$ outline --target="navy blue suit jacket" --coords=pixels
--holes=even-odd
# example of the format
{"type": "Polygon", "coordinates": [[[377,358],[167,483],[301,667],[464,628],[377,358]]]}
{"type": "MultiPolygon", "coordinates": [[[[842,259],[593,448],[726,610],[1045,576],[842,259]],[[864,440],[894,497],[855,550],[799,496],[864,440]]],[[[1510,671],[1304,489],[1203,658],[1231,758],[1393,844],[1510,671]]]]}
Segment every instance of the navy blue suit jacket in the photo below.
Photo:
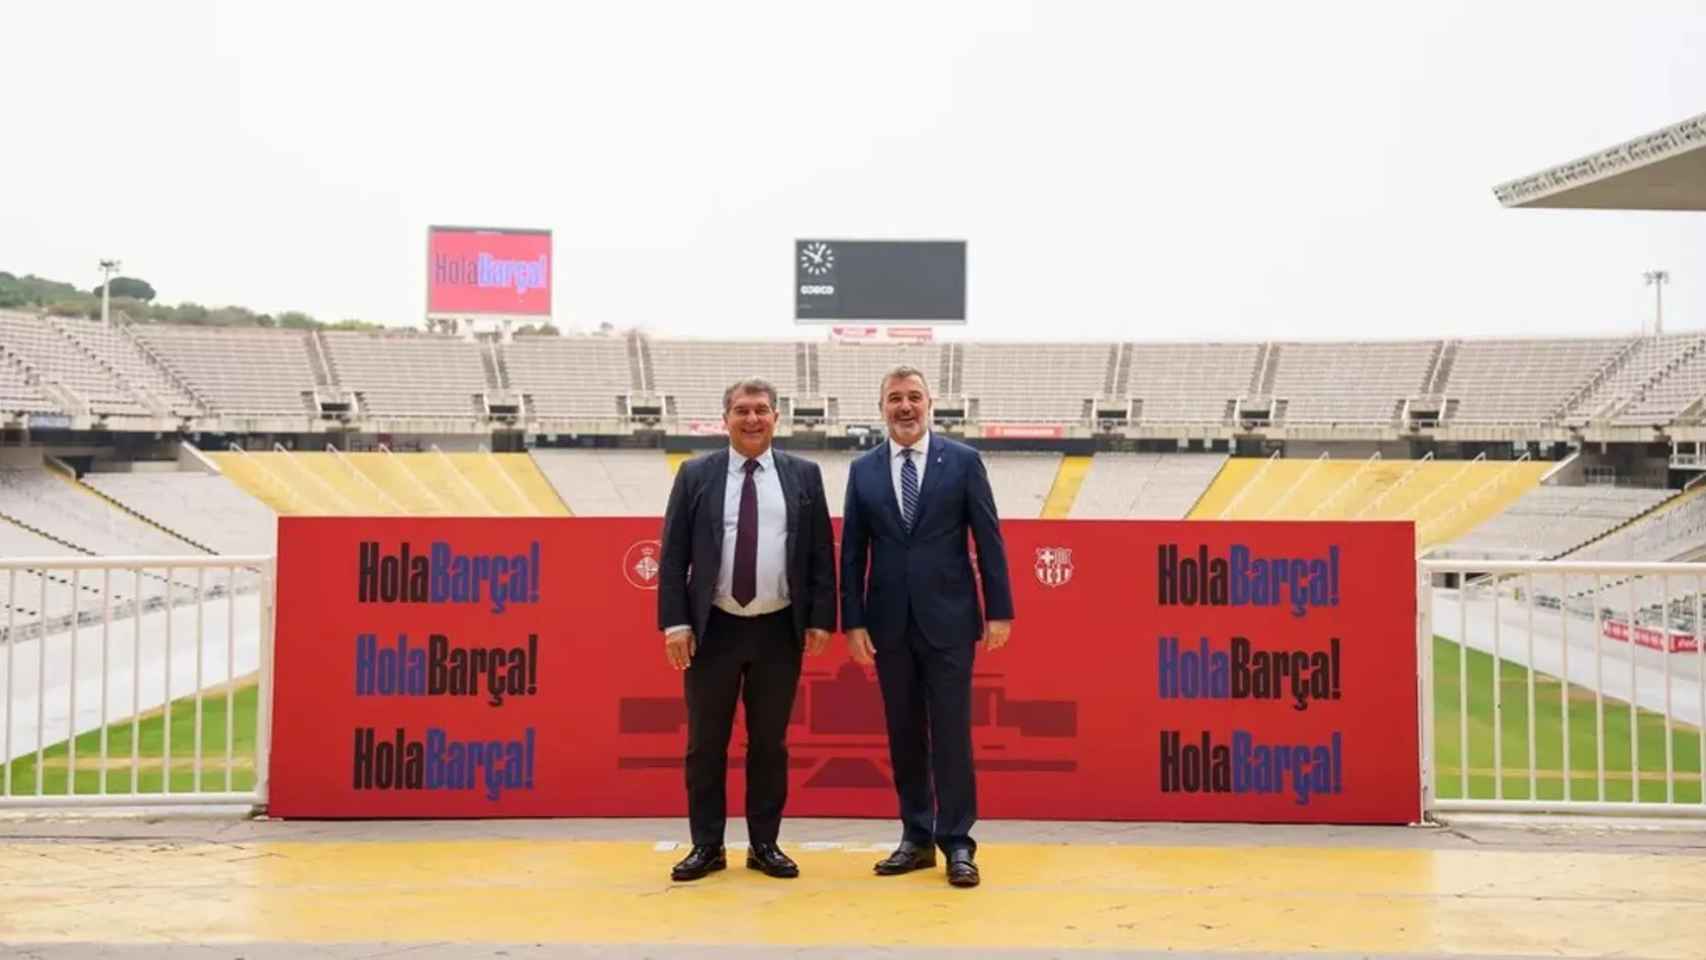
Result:
{"type": "Polygon", "coordinates": [[[1014,616],[1006,556],[993,495],[984,464],[975,449],[932,432],[929,444],[929,462],[923,475],[917,519],[910,533],[903,526],[890,467],[890,443],[886,442],[855,460],[850,469],[843,515],[840,587],[843,629],[867,628],[876,647],[903,643],[909,609],[931,646],[975,643],[982,635],[984,613],[992,620],[1008,620],[1014,616]],[[967,539],[968,529],[975,541],[984,597],[981,613],[967,539]]]}

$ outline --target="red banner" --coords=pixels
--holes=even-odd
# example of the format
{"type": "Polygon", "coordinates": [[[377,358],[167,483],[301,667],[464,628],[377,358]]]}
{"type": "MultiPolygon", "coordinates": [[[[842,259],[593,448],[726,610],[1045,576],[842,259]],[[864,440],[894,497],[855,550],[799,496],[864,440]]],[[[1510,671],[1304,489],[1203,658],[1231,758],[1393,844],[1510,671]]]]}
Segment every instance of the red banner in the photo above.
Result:
{"type": "MultiPolygon", "coordinates": [[[[1018,613],[1011,645],[976,661],[973,719],[982,817],[1413,823],[1420,816],[1413,536],[1410,524],[1027,521],[1003,523],[1018,613]]],[[[270,812],[282,817],[677,816],[685,814],[682,760],[686,721],[679,674],[667,667],[655,626],[658,520],[637,518],[496,519],[281,517],[270,812]]],[[[792,722],[790,816],[894,816],[880,695],[873,671],[850,662],[839,637],[828,654],[806,660],[792,722]]],[[[744,733],[737,728],[731,744],[730,791],[739,810],[744,733]]]]}
{"type": "MultiPolygon", "coordinates": [[[[1636,624],[1633,641],[1639,646],[1671,653],[1685,652],[1690,653],[1698,652],[1698,640],[1692,632],[1675,630],[1670,631],[1668,644],[1665,639],[1665,632],[1659,628],[1636,624]]],[[[1628,643],[1631,639],[1627,620],[1607,618],[1601,622],[1602,636],[1618,642],[1628,643]]]]}
{"type": "Polygon", "coordinates": [[[982,434],[985,438],[1030,439],[1060,438],[1065,436],[1066,430],[1063,425],[1051,424],[990,424],[983,427],[982,434]]]}
{"type": "Polygon", "coordinates": [[[476,315],[549,316],[552,312],[551,279],[552,234],[545,230],[505,230],[444,227],[430,227],[428,239],[428,314],[476,315]]]}

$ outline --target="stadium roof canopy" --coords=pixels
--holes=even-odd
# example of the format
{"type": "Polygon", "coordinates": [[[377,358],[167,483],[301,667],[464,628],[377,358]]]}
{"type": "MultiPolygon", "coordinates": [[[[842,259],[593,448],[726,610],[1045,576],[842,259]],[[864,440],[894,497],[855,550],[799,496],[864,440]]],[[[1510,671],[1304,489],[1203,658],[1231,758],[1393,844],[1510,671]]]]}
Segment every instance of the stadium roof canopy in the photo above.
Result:
{"type": "Polygon", "coordinates": [[[1495,197],[1507,208],[1540,208],[1693,211],[1706,210],[1706,113],[1580,158],[1494,187],[1495,197]]]}

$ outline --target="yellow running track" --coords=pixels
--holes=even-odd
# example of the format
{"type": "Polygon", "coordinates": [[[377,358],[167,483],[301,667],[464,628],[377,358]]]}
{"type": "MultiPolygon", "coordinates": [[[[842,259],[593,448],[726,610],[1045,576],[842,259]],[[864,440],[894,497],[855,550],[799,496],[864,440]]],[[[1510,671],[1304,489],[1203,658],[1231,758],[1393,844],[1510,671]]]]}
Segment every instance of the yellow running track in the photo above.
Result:
{"type": "MultiPolygon", "coordinates": [[[[688,945],[814,948],[890,947],[1046,951],[1051,955],[1093,950],[1343,954],[1699,958],[1706,954],[1706,912],[1701,909],[1706,848],[1660,855],[1616,851],[1227,845],[1189,846],[985,842],[978,855],[986,883],[975,891],[949,888],[939,868],[896,878],[874,878],[869,867],[887,848],[869,845],[783,843],[803,868],[800,880],[774,880],[744,869],[739,849],[730,849],[731,870],[688,885],[668,882],[668,866],[684,852],[667,844],[531,838],[435,840],[253,839],[236,842],[37,838],[0,840],[0,944],[406,944],[652,945],[686,957],[688,945]]],[[[1401,846],[1416,834],[1399,828],[1390,834],[1401,846]]]]}

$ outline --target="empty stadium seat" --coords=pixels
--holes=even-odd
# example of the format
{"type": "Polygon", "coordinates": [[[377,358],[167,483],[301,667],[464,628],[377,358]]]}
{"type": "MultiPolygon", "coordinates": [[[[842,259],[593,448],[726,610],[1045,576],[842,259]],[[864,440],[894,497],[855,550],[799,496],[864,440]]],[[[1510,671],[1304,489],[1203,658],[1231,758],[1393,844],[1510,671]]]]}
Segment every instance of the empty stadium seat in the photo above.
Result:
{"type": "Polygon", "coordinates": [[[1062,455],[1057,453],[999,452],[983,451],[982,458],[986,467],[999,516],[1004,519],[1039,518],[1060,466],[1062,455]]]}
{"type": "Polygon", "coordinates": [[[963,393],[978,402],[977,419],[986,422],[1015,422],[1068,424],[1088,422],[1088,403],[1102,397],[1109,370],[1109,353],[1115,348],[1108,344],[1087,344],[967,343],[964,350],[963,393]]]}
{"type": "Polygon", "coordinates": [[[1227,460],[1225,454],[1177,454],[1101,452],[1092,457],[1089,470],[1071,508],[1070,517],[1085,519],[1179,519],[1185,517],[1206,490],[1227,460]]]}
{"type": "Polygon", "coordinates": [[[0,311],[0,352],[7,356],[0,364],[9,363],[27,373],[32,373],[42,382],[57,384],[86,405],[90,414],[146,417],[152,413],[137,394],[128,388],[111,369],[101,364],[49,318],[8,311],[0,311]]]}
{"type": "Polygon", "coordinates": [[[235,417],[294,417],[306,419],[308,408],[303,396],[316,388],[305,331],[292,330],[196,327],[138,323],[131,328],[139,344],[208,404],[210,411],[235,417]]]}
{"type": "Polygon", "coordinates": [[[790,342],[656,339],[651,342],[650,350],[654,365],[657,391],[673,398],[674,415],[682,420],[720,424],[723,413],[723,395],[728,386],[738,379],[755,376],[768,380],[778,391],[778,402],[804,395],[798,372],[801,345],[790,342]]]}
{"type": "Polygon", "coordinates": [[[512,389],[530,397],[529,414],[546,419],[614,419],[627,413],[623,399],[634,392],[626,339],[590,336],[527,336],[502,346],[501,352],[512,389]]]}
{"type": "Polygon", "coordinates": [[[883,343],[852,343],[820,344],[817,349],[818,367],[822,394],[833,405],[835,422],[843,424],[864,424],[879,425],[883,422],[879,398],[884,374],[897,367],[906,366],[923,371],[933,394],[940,399],[947,387],[941,375],[943,347],[937,344],[883,343]]]}
{"type": "Polygon", "coordinates": [[[1495,559],[1538,559],[1556,556],[1597,538],[1674,495],[1668,490],[1601,486],[1560,486],[1540,485],[1525,494],[1504,511],[1451,542],[1448,556],[1479,556],[1495,559]]]}
{"type": "Polygon", "coordinates": [[[470,419],[484,413],[476,399],[488,391],[488,383],[481,357],[481,343],[439,335],[325,331],[321,337],[335,384],[360,395],[362,412],[375,416],[470,419]]]}
{"type": "Polygon", "coordinates": [[[157,403],[174,416],[187,417],[202,413],[201,408],[189,391],[162,366],[154,362],[144,353],[130,333],[128,325],[116,324],[109,326],[96,321],[73,318],[53,318],[53,325],[100,364],[112,370],[115,376],[146,399],[157,403]]]}
{"type": "Polygon", "coordinates": [[[1138,421],[1144,423],[1219,424],[1225,422],[1229,403],[1251,393],[1262,345],[1255,343],[1138,343],[1133,346],[1127,390],[1129,397],[1140,403],[1138,421]]]}
{"type": "Polygon", "coordinates": [[[569,450],[534,449],[531,457],[574,516],[661,516],[669,495],[672,479],[664,453],[657,450],[600,449],[569,450]]]}
{"type": "Polygon", "coordinates": [[[1573,394],[1587,387],[1591,379],[1631,345],[1631,337],[1566,339],[1560,338],[1484,339],[1463,340],[1458,345],[1444,393],[1456,403],[1451,422],[1495,424],[1541,424],[1555,419],[1573,394]]]}
{"type": "Polygon", "coordinates": [[[1406,398],[1421,392],[1440,343],[1436,341],[1319,343],[1289,342],[1273,345],[1277,352],[1272,392],[1274,399],[1285,400],[1284,422],[1327,424],[1390,424],[1395,422],[1406,398]]]}
{"type": "Polygon", "coordinates": [[[220,554],[273,554],[276,544],[276,517],[271,509],[224,476],[193,472],[88,473],[83,482],[138,514],[220,554]]]}

